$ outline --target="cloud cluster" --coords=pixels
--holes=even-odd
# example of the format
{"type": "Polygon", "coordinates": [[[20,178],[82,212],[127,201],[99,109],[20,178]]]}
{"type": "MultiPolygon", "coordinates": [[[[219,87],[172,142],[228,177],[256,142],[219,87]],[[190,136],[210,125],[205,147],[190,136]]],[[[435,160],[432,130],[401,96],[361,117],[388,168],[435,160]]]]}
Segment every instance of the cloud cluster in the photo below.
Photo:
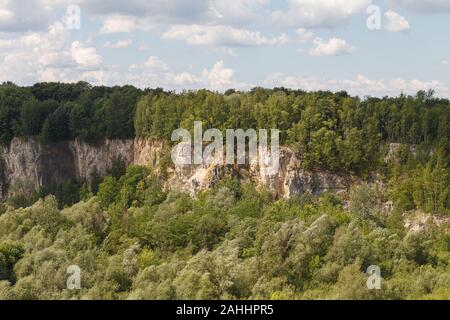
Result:
{"type": "Polygon", "coordinates": [[[102,46],[105,48],[116,49],[128,48],[131,45],[133,41],[130,39],[126,39],[128,40],[118,40],[117,42],[113,43],[109,41],[105,42],[106,43],[102,46]]]}
{"type": "Polygon", "coordinates": [[[288,4],[288,9],[284,11],[276,11],[271,14],[272,21],[278,24],[283,24],[296,27],[317,28],[321,28],[325,27],[329,28],[345,24],[349,19],[349,18],[358,13],[364,12],[368,6],[372,3],[372,0],[323,0],[319,1],[313,0],[287,0],[288,4]]]}
{"type": "Polygon", "coordinates": [[[337,38],[333,38],[326,40],[319,38],[315,38],[313,41],[313,47],[309,51],[310,56],[333,56],[347,54],[351,53],[354,49],[354,47],[348,44],[345,40],[337,38]]]}
{"type": "Polygon", "coordinates": [[[285,34],[278,37],[270,38],[265,37],[259,32],[250,31],[245,29],[240,29],[225,25],[208,26],[196,25],[176,25],[171,27],[168,31],[163,34],[163,39],[172,40],[182,40],[191,45],[204,45],[220,47],[260,46],[267,45],[284,44],[290,40],[285,34]]]}
{"type": "Polygon", "coordinates": [[[172,23],[176,21],[191,21],[197,19],[201,19],[205,14],[208,9],[207,3],[202,0],[193,0],[189,1],[181,0],[130,0],[126,1],[116,0],[110,0],[106,1],[102,0],[39,0],[45,5],[49,5],[53,7],[63,7],[71,5],[77,5],[81,7],[85,13],[99,16],[120,15],[138,17],[147,17],[155,22],[164,23],[172,23]]]}
{"type": "Polygon", "coordinates": [[[269,87],[282,86],[289,88],[306,90],[310,91],[321,90],[340,91],[344,90],[353,95],[364,96],[370,95],[373,96],[387,96],[385,95],[395,96],[401,93],[410,94],[414,95],[420,90],[434,89],[439,96],[445,97],[449,97],[449,87],[443,83],[437,80],[427,81],[417,80],[419,79],[406,80],[401,78],[372,80],[362,75],[358,75],[353,79],[342,79],[338,80],[322,77],[314,77],[292,76],[286,75],[279,73],[273,73],[266,77],[264,84],[269,87]]]}
{"type": "Polygon", "coordinates": [[[99,55],[94,47],[87,47],[82,43],[78,41],[74,41],[71,45],[71,55],[73,59],[79,66],[87,68],[96,67],[102,64],[102,57],[99,55]]]}
{"type": "Polygon", "coordinates": [[[110,1],[98,0],[78,0],[78,4],[82,5],[87,12],[100,16],[104,18],[103,28],[104,32],[118,30],[114,32],[127,32],[126,30],[133,30],[149,26],[173,24],[225,24],[235,26],[242,26],[256,21],[263,18],[260,12],[269,2],[268,0],[235,0],[231,3],[227,0],[193,0],[189,1],[181,0],[131,0],[126,2],[115,0],[110,1]],[[111,29],[111,18],[119,16],[124,28],[120,31],[119,28],[111,29]]]}
{"type": "MultiPolygon", "coordinates": [[[[102,54],[109,49],[123,49],[132,47],[135,32],[152,32],[168,42],[181,41],[188,45],[203,46],[212,52],[236,57],[236,48],[303,44],[305,49],[299,49],[314,57],[336,56],[349,54],[355,51],[355,47],[345,40],[328,33],[326,39],[315,35],[318,31],[311,32],[312,28],[337,28],[345,25],[356,15],[364,16],[366,8],[372,4],[373,0],[285,0],[286,9],[273,10],[274,3],[269,0],[131,0],[127,1],[117,0],[0,0],[0,81],[12,81],[22,84],[29,84],[39,81],[76,81],[83,80],[98,84],[132,84],[140,87],[193,88],[205,87],[216,91],[231,88],[246,89],[252,85],[239,81],[235,71],[222,60],[193,72],[191,68],[184,70],[174,70],[168,63],[153,55],[139,63],[124,60],[120,65],[107,64],[108,58],[101,55],[91,39],[73,38],[75,33],[69,33],[62,22],[65,8],[70,5],[78,5],[82,8],[83,22],[86,17],[98,27],[89,33],[101,40],[102,54]],[[268,28],[275,30],[273,35],[268,33],[268,28]]],[[[337,80],[315,77],[284,76],[278,73],[273,73],[263,80],[266,86],[283,86],[314,90],[345,90],[358,95],[371,94],[376,95],[397,94],[401,91],[412,93],[418,90],[432,88],[442,95],[448,96],[448,87],[439,81],[407,80],[403,79],[375,80],[359,75],[355,79],[337,80]]],[[[425,13],[450,12],[450,0],[385,0],[390,7],[425,13]]],[[[384,28],[390,32],[406,32],[412,28],[407,18],[392,10],[384,12],[384,28]]],[[[443,60],[441,65],[449,65],[448,60],[443,60]]],[[[85,36],[84,31],[77,34],[85,36]]]]}
{"type": "MultiPolygon", "coordinates": [[[[236,81],[234,70],[226,67],[223,61],[219,61],[209,69],[205,68],[200,72],[196,74],[186,71],[176,72],[165,62],[155,56],[151,56],[142,64],[132,64],[125,70],[117,66],[105,66],[102,58],[95,48],[91,46],[89,42],[73,41],[69,40],[68,32],[60,22],[50,26],[46,32],[40,32],[28,33],[13,40],[0,40],[0,82],[11,81],[22,84],[32,84],[37,81],[54,81],[73,82],[83,80],[93,84],[112,85],[119,85],[130,84],[140,87],[163,87],[173,89],[198,88],[203,87],[215,90],[224,90],[231,87],[246,89],[249,85],[236,81]]],[[[103,46],[110,48],[122,48],[128,46],[131,40],[122,40],[114,43],[107,43],[103,46]]]]}
{"type": "Polygon", "coordinates": [[[237,81],[235,77],[235,73],[233,69],[225,67],[224,62],[221,60],[214,64],[211,69],[204,68],[200,74],[195,74],[187,71],[177,72],[173,71],[171,67],[165,62],[155,56],[151,56],[144,64],[134,64],[129,67],[128,73],[125,74],[125,78],[128,83],[132,83],[140,87],[154,87],[161,86],[167,88],[181,89],[190,88],[207,88],[213,90],[223,91],[230,88],[245,89],[249,88],[248,84],[237,81]]]}
{"type": "Polygon", "coordinates": [[[233,47],[241,47],[284,44],[290,40],[284,33],[274,37],[264,36],[261,32],[250,30],[244,26],[263,20],[262,10],[269,4],[270,0],[234,0],[232,4],[227,0],[188,1],[180,0],[164,0],[148,1],[134,0],[126,2],[118,1],[78,0],[78,4],[83,6],[83,10],[98,15],[102,23],[99,34],[129,33],[137,31],[149,31],[167,28],[161,35],[164,40],[181,40],[191,45],[203,45],[211,47],[217,52],[224,52],[232,56],[236,56],[233,47]]]}
{"type": "Polygon", "coordinates": [[[88,44],[78,41],[71,41],[67,30],[62,23],[58,22],[49,26],[47,31],[43,32],[33,32],[22,35],[13,40],[0,40],[0,81],[13,81],[22,84],[29,84],[39,81],[70,81],[82,77],[84,73],[97,69],[102,65],[102,57],[98,54],[96,49],[88,44]]]}
{"type": "Polygon", "coordinates": [[[425,13],[429,14],[440,13],[450,13],[450,1],[446,0],[387,0],[388,4],[419,13],[425,13]]]}
{"type": "Polygon", "coordinates": [[[100,30],[100,34],[126,33],[130,33],[136,31],[150,31],[155,28],[155,25],[145,17],[136,17],[117,14],[113,14],[102,18],[102,26],[100,30]]]}
{"type": "Polygon", "coordinates": [[[391,10],[388,10],[384,15],[387,21],[386,28],[387,31],[392,32],[404,32],[410,30],[410,25],[406,18],[391,10]]]}
{"type": "Polygon", "coordinates": [[[40,0],[23,0],[19,1],[5,0],[0,0],[0,32],[21,32],[31,30],[42,30],[47,28],[53,16],[53,11],[51,7],[47,6],[40,0]]]}
{"type": "Polygon", "coordinates": [[[297,40],[301,43],[306,43],[310,41],[314,38],[314,33],[304,28],[298,28],[296,31],[297,36],[297,40]]]}

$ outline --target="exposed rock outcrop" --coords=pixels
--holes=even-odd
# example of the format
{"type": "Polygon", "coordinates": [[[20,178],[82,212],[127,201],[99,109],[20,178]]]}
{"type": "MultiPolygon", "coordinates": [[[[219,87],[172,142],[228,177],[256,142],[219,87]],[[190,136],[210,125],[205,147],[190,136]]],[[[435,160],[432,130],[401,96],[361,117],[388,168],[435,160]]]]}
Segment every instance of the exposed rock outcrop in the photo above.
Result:
{"type": "Polygon", "coordinates": [[[91,179],[92,173],[96,170],[99,175],[105,175],[115,159],[119,157],[128,165],[134,162],[134,140],[106,140],[96,146],[76,140],[42,144],[36,138],[14,138],[8,147],[4,147],[0,150],[3,166],[0,180],[1,194],[2,199],[8,196],[8,189],[19,181],[31,186],[36,190],[42,187],[61,183],[67,179],[80,181],[91,179]]]}
{"type": "MultiPolygon", "coordinates": [[[[44,145],[34,138],[14,138],[9,147],[3,147],[0,152],[3,163],[3,171],[0,177],[1,198],[4,200],[8,195],[8,187],[19,181],[29,184],[35,189],[62,182],[66,179],[74,179],[79,181],[91,179],[94,170],[101,175],[105,175],[115,159],[120,158],[126,164],[151,165],[156,168],[164,146],[162,142],[139,138],[126,140],[106,140],[96,145],[89,144],[78,140],[72,141],[52,143],[44,145]]],[[[287,198],[307,192],[318,194],[326,191],[337,192],[347,190],[350,184],[349,177],[320,171],[306,171],[301,168],[301,157],[287,148],[281,148],[280,161],[280,169],[273,175],[261,175],[261,171],[258,166],[202,165],[189,165],[170,168],[169,178],[166,183],[166,189],[178,188],[194,194],[199,190],[213,186],[223,175],[230,174],[244,180],[250,180],[261,186],[266,186],[278,196],[287,198]]]]}
{"type": "Polygon", "coordinates": [[[237,177],[242,180],[249,180],[254,182],[261,187],[266,187],[270,190],[277,196],[281,198],[289,198],[296,195],[301,195],[308,192],[316,195],[325,192],[332,192],[336,193],[348,190],[351,180],[350,176],[339,175],[321,171],[307,171],[301,168],[301,157],[287,148],[281,148],[280,153],[280,166],[274,175],[267,175],[261,174],[261,169],[258,165],[252,166],[232,166],[224,164],[205,166],[201,165],[193,166],[183,166],[174,168],[176,172],[169,184],[173,186],[177,186],[193,194],[200,190],[211,187],[222,177],[227,174],[237,177]]]}
{"type": "Polygon", "coordinates": [[[430,227],[433,227],[445,225],[450,225],[450,218],[443,216],[427,214],[419,211],[414,212],[407,212],[403,214],[404,221],[404,225],[407,230],[414,232],[420,232],[430,227]]]}
{"type": "Polygon", "coordinates": [[[50,145],[42,145],[35,139],[22,139],[14,138],[9,147],[1,149],[1,156],[3,164],[2,180],[0,184],[2,188],[2,195],[5,196],[7,192],[7,187],[13,184],[17,181],[21,181],[32,186],[34,189],[54,183],[61,183],[65,178],[76,179],[74,156],[67,143],[60,142],[50,145]]]}

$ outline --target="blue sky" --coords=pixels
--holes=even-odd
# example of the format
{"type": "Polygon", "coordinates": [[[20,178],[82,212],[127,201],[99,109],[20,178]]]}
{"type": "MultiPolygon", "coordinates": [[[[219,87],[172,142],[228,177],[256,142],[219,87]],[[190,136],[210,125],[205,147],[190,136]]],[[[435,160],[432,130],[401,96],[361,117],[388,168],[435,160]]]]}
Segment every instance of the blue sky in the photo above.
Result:
{"type": "Polygon", "coordinates": [[[434,89],[440,97],[449,97],[450,77],[450,0],[242,0],[131,0],[127,1],[111,0],[0,0],[0,81],[11,81],[25,86],[40,81],[59,81],[70,82],[82,80],[95,84],[111,85],[131,84],[141,87],[162,87],[175,90],[205,88],[222,91],[231,88],[246,89],[256,86],[283,86],[308,90],[346,90],[355,95],[395,96],[403,92],[410,94],[423,89],[434,89]],[[371,31],[366,24],[368,19],[372,22],[379,22],[379,27],[371,31]],[[73,8],[80,9],[80,29],[77,25],[76,12],[73,8]]]}

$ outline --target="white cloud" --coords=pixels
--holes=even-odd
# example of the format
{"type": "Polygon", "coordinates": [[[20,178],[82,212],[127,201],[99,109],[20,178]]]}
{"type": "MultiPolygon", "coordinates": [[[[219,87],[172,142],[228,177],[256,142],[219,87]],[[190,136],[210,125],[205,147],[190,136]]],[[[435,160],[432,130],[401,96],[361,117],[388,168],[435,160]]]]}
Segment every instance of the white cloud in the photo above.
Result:
{"type": "Polygon", "coordinates": [[[147,70],[155,71],[159,71],[168,72],[170,69],[168,65],[157,57],[155,56],[151,56],[144,64],[147,70]]]}
{"type": "Polygon", "coordinates": [[[197,82],[197,78],[195,76],[188,72],[183,72],[172,76],[171,79],[171,85],[178,87],[182,87],[187,85],[191,85],[197,82]]]}
{"type": "Polygon", "coordinates": [[[134,31],[136,27],[136,23],[132,17],[117,15],[113,15],[115,16],[109,16],[104,19],[103,24],[100,30],[101,35],[102,34],[119,33],[128,33],[134,31]]]}
{"type": "Polygon", "coordinates": [[[99,66],[102,62],[102,58],[96,51],[95,47],[85,47],[80,41],[74,41],[71,46],[71,53],[72,57],[76,63],[83,67],[95,67],[99,66]]]}
{"type": "Polygon", "coordinates": [[[131,83],[139,87],[155,87],[160,86],[169,88],[180,87],[187,87],[192,85],[198,81],[196,77],[187,72],[178,73],[174,72],[170,66],[159,58],[155,56],[150,56],[147,61],[141,64],[131,64],[127,73],[123,74],[123,79],[124,83],[131,83]]]}
{"type": "Polygon", "coordinates": [[[163,39],[172,40],[182,40],[191,45],[204,45],[218,47],[260,46],[267,45],[284,44],[289,41],[287,35],[282,35],[278,37],[270,38],[265,37],[259,32],[251,31],[244,29],[240,29],[225,25],[210,26],[196,25],[174,25],[167,32],[162,35],[163,39]]]}
{"type": "Polygon", "coordinates": [[[262,12],[263,8],[271,1],[267,0],[233,0],[231,4],[229,0],[209,0],[209,12],[211,21],[215,21],[217,23],[225,23],[235,25],[242,25],[254,22],[263,19],[264,16],[262,12]]]}
{"type": "Polygon", "coordinates": [[[79,5],[85,13],[104,16],[121,14],[120,15],[139,17],[151,17],[154,22],[158,21],[162,23],[170,23],[175,21],[194,18],[205,14],[208,9],[208,5],[207,1],[201,0],[193,0],[189,1],[181,0],[130,0],[126,1],[114,0],[104,1],[106,0],[39,0],[48,5],[57,6],[79,5]]]}
{"type": "Polygon", "coordinates": [[[405,9],[419,13],[431,14],[436,13],[450,13],[450,1],[446,0],[388,0],[389,5],[394,5],[405,9]]]}
{"type": "Polygon", "coordinates": [[[309,51],[310,56],[332,56],[348,54],[352,52],[355,49],[344,40],[336,38],[332,38],[327,40],[324,40],[320,38],[315,38],[313,41],[313,47],[309,51]]]}
{"type": "MultiPolygon", "coordinates": [[[[309,28],[341,26],[360,13],[365,19],[365,10],[372,0],[287,0],[287,9],[271,13],[270,0],[130,0],[126,2],[117,0],[106,1],[102,0],[0,0],[0,53],[0,81],[11,80],[21,84],[29,84],[39,81],[73,81],[84,80],[99,84],[134,84],[138,86],[164,86],[168,88],[198,88],[203,87],[220,90],[230,87],[245,88],[250,86],[236,79],[236,71],[221,61],[202,69],[174,70],[169,64],[154,56],[141,63],[128,66],[131,62],[122,59],[119,66],[105,65],[93,42],[79,37],[95,30],[89,30],[92,24],[82,24],[83,32],[68,32],[60,21],[67,5],[81,5],[83,23],[91,20],[101,23],[100,34],[127,33],[139,31],[162,31],[163,39],[183,41],[188,44],[205,46],[211,52],[236,56],[235,47],[254,47],[286,44],[290,42],[305,44],[303,50],[313,56],[323,56],[349,54],[355,49],[344,40],[336,38],[326,39],[316,38],[309,28]],[[285,35],[270,35],[257,30],[271,22],[290,27],[293,32],[292,39],[285,35]]],[[[404,87],[406,92],[431,86],[441,92],[448,92],[447,87],[438,81],[408,80],[402,79],[374,80],[359,76],[349,80],[336,80],[319,78],[289,77],[276,79],[278,83],[299,84],[319,89],[346,88],[360,93],[395,94],[404,87]]],[[[450,0],[386,0],[402,8],[427,13],[450,12],[450,0]]],[[[393,11],[385,13],[386,29],[392,32],[406,31],[411,27],[406,19],[393,11]]],[[[105,42],[106,38],[103,42],[104,48],[124,48],[131,45],[131,40],[105,42]]],[[[146,43],[138,47],[151,53],[152,46],[146,43]]],[[[443,60],[441,65],[450,65],[450,60],[443,60]]],[[[132,35],[122,35],[131,39],[132,35]]]]}
{"type": "Polygon", "coordinates": [[[69,52],[61,51],[52,51],[50,52],[45,52],[40,56],[38,60],[39,64],[46,68],[52,68],[53,70],[64,67],[76,67],[73,63],[72,57],[70,53],[69,52]]]}
{"type": "Polygon", "coordinates": [[[101,0],[44,0],[47,4],[56,5],[71,5],[76,4],[81,6],[85,12],[92,14],[104,16],[121,15],[137,18],[143,18],[153,25],[164,24],[201,24],[206,23],[240,25],[247,24],[263,18],[261,12],[270,1],[268,0],[233,0],[231,4],[229,0],[192,0],[188,1],[184,0],[130,0],[125,2],[116,0],[109,1],[101,0]]]}
{"type": "Polygon", "coordinates": [[[410,25],[407,19],[406,18],[391,10],[388,10],[384,15],[387,20],[386,29],[386,30],[390,32],[404,32],[410,30],[410,25]]]}
{"type": "Polygon", "coordinates": [[[449,97],[449,89],[447,85],[439,81],[435,80],[428,81],[424,81],[416,79],[410,80],[406,80],[399,78],[397,79],[393,79],[389,81],[389,86],[395,89],[400,90],[406,93],[411,94],[416,93],[421,90],[427,90],[432,89],[436,91],[437,95],[444,97],[449,97]]]}
{"type": "Polygon", "coordinates": [[[122,70],[119,66],[115,65],[111,65],[100,68],[89,70],[81,70],[75,74],[72,74],[71,77],[72,81],[85,81],[95,85],[118,85],[133,84],[127,73],[122,70]]]}
{"type": "Polygon", "coordinates": [[[226,68],[223,61],[220,61],[215,64],[211,70],[204,69],[202,73],[202,77],[204,82],[209,85],[210,89],[219,90],[234,87],[235,84],[233,79],[234,77],[234,72],[231,68],[226,68]]]}
{"type": "Polygon", "coordinates": [[[7,9],[2,9],[0,6],[0,20],[3,26],[4,25],[8,25],[12,24],[15,20],[15,14],[11,11],[7,9]]]}
{"type": "MultiPolygon", "coordinates": [[[[220,61],[210,68],[206,68],[199,72],[195,73],[189,70],[174,71],[170,65],[155,56],[150,56],[143,64],[132,64],[126,69],[120,66],[104,66],[101,57],[92,45],[90,40],[86,41],[70,41],[70,34],[61,23],[56,23],[48,28],[47,32],[37,32],[27,33],[14,39],[0,39],[0,81],[12,81],[23,85],[27,85],[42,81],[76,82],[81,80],[88,81],[93,84],[111,85],[122,84],[131,84],[141,87],[155,87],[160,86],[171,89],[202,88],[207,88],[215,90],[221,90],[230,87],[247,88],[246,84],[236,81],[234,70],[225,67],[224,62],[220,61]]],[[[121,47],[125,45],[119,41],[109,45],[121,47]]]]}
{"type": "MultiPolygon", "coordinates": [[[[122,73],[119,83],[131,83],[139,87],[155,87],[159,86],[171,89],[206,88],[213,90],[223,91],[230,88],[246,89],[251,87],[247,84],[236,80],[234,70],[226,67],[223,61],[219,61],[213,65],[211,69],[204,68],[200,74],[195,74],[190,71],[175,72],[166,62],[155,56],[150,56],[146,62],[142,64],[134,64],[130,66],[127,73],[122,73]]],[[[114,79],[116,84],[118,79],[114,79]]]]}
{"type": "Polygon", "coordinates": [[[238,57],[238,55],[233,48],[221,47],[213,47],[212,49],[211,47],[211,52],[220,54],[224,54],[234,58],[238,57]]]}
{"type": "Polygon", "coordinates": [[[103,18],[103,22],[102,26],[100,30],[100,34],[124,33],[128,33],[136,31],[148,31],[153,30],[155,26],[147,19],[138,17],[122,15],[111,15],[103,18]]]}
{"type": "Polygon", "coordinates": [[[10,40],[0,40],[0,82],[5,81],[12,81],[23,85],[32,84],[39,81],[53,81],[72,82],[84,79],[84,73],[89,71],[92,72],[101,69],[102,59],[95,49],[88,44],[77,41],[71,42],[70,35],[62,23],[58,22],[49,26],[46,32],[29,32],[10,40]]]}
{"type": "Polygon", "coordinates": [[[445,66],[450,66],[450,60],[449,59],[445,59],[443,60],[442,60],[441,64],[445,66]]]}
{"type": "Polygon", "coordinates": [[[56,23],[48,28],[47,32],[37,32],[27,33],[10,40],[0,40],[0,58],[4,58],[0,65],[0,81],[14,81],[23,84],[29,84],[37,81],[41,79],[40,74],[42,74],[46,68],[55,67],[66,66],[71,64],[75,65],[65,47],[65,40],[67,36],[66,30],[60,23],[56,23]]]}
{"type": "Polygon", "coordinates": [[[364,96],[370,95],[375,96],[384,96],[388,95],[393,96],[399,95],[401,92],[414,95],[420,90],[434,89],[439,96],[448,98],[449,94],[449,90],[448,86],[441,82],[436,80],[426,81],[422,81],[417,79],[407,80],[399,78],[386,80],[382,79],[374,80],[358,74],[354,79],[339,79],[339,80],[322,77],[287,76],[280,73],[273,73],[266,77],[264,84],[269,87],[278,86],[282,86],[295,89],[301,89],[309,91],[324,90],[334,91],[335,92],[344,90],[353,95],[364,96]]]}
{"type": "Polygon", "coordinates": [[[46,28],[50,23],[52,16],[52,10],[50,7],[43,5],[42,0],[22,0],[20,1],[0,0],[0,32],[20,32],[32,30],[41,30],[46,28]]]}
{"type": "Polygon", "coordinates": [[[315,28],[326,27],[333,27],[344,24],[351,16],[364,11],[372,2],[372,0],[295,0],[287,0],[288,4],[288,10],[284,11],[276,11],[272,13],[272,19],[276,24],[287,25],[297,27],[311,27],[315,28]]]}
{"type": "Polygon", "coordinates": [[[128,40],[120,40],[114,43],[107,41],[103,46],[104,48],[108,48],[115,49],[125,48],[129,47],[132,43],[132,40],[130,39],[126,39],[128,40]]]}
{"type": "Polygon", "coordinates": [[[115,0],[111,1],[97,0],[33,0],[42,6],[63,8],[69,5],[80,5],[83,15],[92,15],[102,20],[102,25],[100,29],[100,34],[123,33],[128,33],[136,31],[150,31],[158,26],[177,25],[228,25],[232,26],[241,25],[263,19],[262,10],[271,0],[233,0],[232,4],[227,0],[193,0],[189,1],[181,0],[130,0],[126,2],[115,0]]]}
{"type": "Polygon", "coordinates": [[[296,31],[297,37],[299,42],[304,43],[311,41],[314,37],[314,34],[310,31],[307,30],[303,28],[298,28],[296,31]]]}

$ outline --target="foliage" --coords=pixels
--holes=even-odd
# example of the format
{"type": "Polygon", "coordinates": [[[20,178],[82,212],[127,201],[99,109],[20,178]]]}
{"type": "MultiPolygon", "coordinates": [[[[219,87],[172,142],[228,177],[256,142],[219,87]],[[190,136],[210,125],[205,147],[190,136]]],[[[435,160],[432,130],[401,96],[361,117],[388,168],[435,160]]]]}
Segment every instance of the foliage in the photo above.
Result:
{"type": "Polygon", "coordinates": [[[77,138],[90,142],[94,142],[103,138],[130,138],[134,136],[134,118],[136,101],[144,92],[131,86],[115,87],[111,88],[101,87],[93,87],[83,81],[74,84],[54,83],[39,83],[29,87],[20,87],[10,83],[0,84],[0,143],[7,145],[13,137],[38,136],[42,142],[50,142],[77,138]]]}
{"type": "Polygon", "coordinates": [[[282,88],[267,89],[255,88],[247,92],[230,90],[223,94],[206,90],[176,92],[169,92],[159,89],[147,89],[143,91],[130,86],[108,88],[91,86],[83,82],[72,84],[42,83],[29,87],[20,87],[10,83],[0,84],[0,141],[6,144],[15,136],[39,136],[42,142],[48,142],[78,138],[91,143],[106,138],[128,138],[139,136],[170,140],[172,132],[179,128],[193,129],[193,121],[202,121],[204,129],[216,128],[224,132],[227,128],[280,129],[281,143],[294,145],[303,155],[302,167],[309,169],[318,168],[336,171],[344,171],[366,176],[382,166],[380,152],[383,145],[392,142],[430,147],[439,146],[448,150],[450,133],[450,104],[448,100],[435,98],[432,92],[418,92],[416,96],[401,95],[395,98],[367,98],[363,100],[343,92],[307,92],[282,88]]]}
{"type": "Polygon", "coordinates": [[[368,185],[355,187],[351,197],[351,212],[345,211],[339,198],[330,194],[275,201],[249,183],[242,186],[229,178],[193,200],[189,195],[173,191],[166,196],[160,193],[158,181],[143,167],[130,167],[119,179],[109,176],[102,182],[98,196],[61,210],[53,197],[40,200],[29,208],[14,209],[10,207],[0,217],[0,297],[7,299],[449,299],[450,235],[448,225],[433,225],[416,232],[389,227],[387,216],[377,209],[384,196],[368,185]],[[82,290],[66,289],[67,267],[76,264],[82,270],[82,290]],[[368,290],[366,269],[371,265],[379,265],[382,273],[382,290],[368,290]],[[376,198],[366,203],[367,196],[376,198]]]}

